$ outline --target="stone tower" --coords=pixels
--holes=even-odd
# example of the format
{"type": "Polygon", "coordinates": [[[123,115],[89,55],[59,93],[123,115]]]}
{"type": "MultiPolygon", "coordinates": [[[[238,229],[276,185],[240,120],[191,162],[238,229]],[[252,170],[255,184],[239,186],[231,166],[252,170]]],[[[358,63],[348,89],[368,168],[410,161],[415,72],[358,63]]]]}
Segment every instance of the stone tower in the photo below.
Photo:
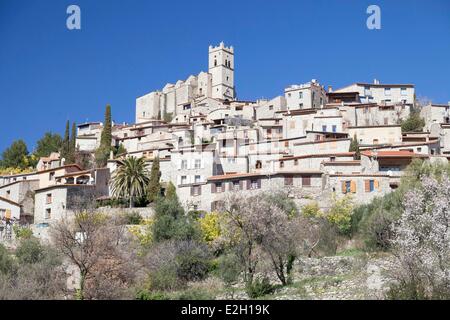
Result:
{"type": "Polygon", "coordinates": [[[222,41],[218,47],[209,46],[209,72],[212,77],[212,90],[211,94],[212,98],[232,100],[235,100],[234,77],[234,50],[232,46],[226,47],[222,41]]]}

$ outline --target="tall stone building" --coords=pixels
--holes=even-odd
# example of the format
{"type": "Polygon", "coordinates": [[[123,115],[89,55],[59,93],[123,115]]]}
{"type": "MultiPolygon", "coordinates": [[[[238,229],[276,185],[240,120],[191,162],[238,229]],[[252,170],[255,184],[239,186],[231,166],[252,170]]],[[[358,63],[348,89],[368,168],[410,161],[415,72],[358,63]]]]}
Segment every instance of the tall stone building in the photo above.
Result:
{"type": "Polygon", "coordinates": [[[181,114],[189,114],[194,106],[199,102],[209,98],[220,100],[235,100],[234,75],[234,50],[232,46],[226,47],[222,41],[217,47],[209,46],[208,72],[201,72],[196,76],[191,75],[185,81],[179,80],[175,84],[169,83],[165,85],[163,89],[151,92],[136,99],[136,123],[140,123],[155,119],[164,119],[166,114],[173,116],[181,114]]]}

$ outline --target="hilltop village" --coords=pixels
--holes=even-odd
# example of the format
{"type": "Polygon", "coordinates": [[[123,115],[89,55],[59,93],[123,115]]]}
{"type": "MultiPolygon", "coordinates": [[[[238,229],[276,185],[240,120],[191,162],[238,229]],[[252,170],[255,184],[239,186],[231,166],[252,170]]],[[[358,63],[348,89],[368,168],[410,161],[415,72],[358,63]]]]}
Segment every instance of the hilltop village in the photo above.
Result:
{"type": "MultiPolygon", "coordinates": [[[[450,104],[417,104],[414,84],[384,84],[377,80],[370,83],[354,83],[340,89],[326,88],[314,79],[307,83],[287,86],[281,95],[274,98],[249,101],[237,99],[234,81],[234,48],[221,43],[217,47],[210,46],[208,53],[208,71],[166,85],[161,89],[136,98],[135,124],[112,124],[112,145],[126,151],[109,157],[105,168],[84,168],[78,164],[68,162],[57,153],[40,159],[34,172],[0,176],[0,217],[32,225],[37,236],[54,223],[69,214],[78,196],[93,196],[99,201],[105,201],[112,198],[110,179],[114,175],[119,161],[128,157],[144,157],[150,171],[154,160],[158,158],[160,167],[162,192],[170,181],[175,187],[178,197],[186,210],[214,211],[225,195],[232,191],[239,190],[250,195],[265,190],[286,189],[299,207],[315,200],[326,211],[332,200],[351,193],[355,203],[368,203],[375,197],[384,195],[397,188],[406,167],[416,158],[447,163],[450,156],[450,104]],[[402,131],[402,124],[413,112],[419,112],[425,123],[422,131],[402,131]]],[[[76,139],[77,150],[93,156],[100,145],[103,122],[91,122],[78,125],[76,139]]]]}

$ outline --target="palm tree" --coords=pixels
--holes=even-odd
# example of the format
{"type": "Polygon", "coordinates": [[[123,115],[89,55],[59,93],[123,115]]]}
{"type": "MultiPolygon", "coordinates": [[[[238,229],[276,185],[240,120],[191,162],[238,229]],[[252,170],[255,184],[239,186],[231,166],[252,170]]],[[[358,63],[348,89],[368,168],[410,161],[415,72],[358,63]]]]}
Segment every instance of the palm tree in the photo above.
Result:
{"type": "Polygon", "coordinates": [[[144,158],[129,157],[118,161],[118,166],[111,180],[112,193],[115,198],[128,198],[130,209],[133,205],[133,199],[145,196],[148,184],[150,180],[148,171],[146,167],[144,158]]]}

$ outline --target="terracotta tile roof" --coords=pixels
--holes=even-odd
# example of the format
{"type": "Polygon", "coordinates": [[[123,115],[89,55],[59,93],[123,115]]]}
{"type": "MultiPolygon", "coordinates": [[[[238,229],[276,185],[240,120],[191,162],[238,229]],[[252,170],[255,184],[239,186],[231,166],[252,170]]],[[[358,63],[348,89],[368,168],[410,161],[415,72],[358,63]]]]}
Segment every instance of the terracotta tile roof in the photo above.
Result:
{"type": "Polygon", "coordinates": [[[425,155],[417,154],[413,152],[406,150],[402,150],[404,151],[380,151],[376,152],[370,151],[365,151],[361,152],[361,154],[369,157],[373,156],[382,157],[428,157],[425,155]]]}

